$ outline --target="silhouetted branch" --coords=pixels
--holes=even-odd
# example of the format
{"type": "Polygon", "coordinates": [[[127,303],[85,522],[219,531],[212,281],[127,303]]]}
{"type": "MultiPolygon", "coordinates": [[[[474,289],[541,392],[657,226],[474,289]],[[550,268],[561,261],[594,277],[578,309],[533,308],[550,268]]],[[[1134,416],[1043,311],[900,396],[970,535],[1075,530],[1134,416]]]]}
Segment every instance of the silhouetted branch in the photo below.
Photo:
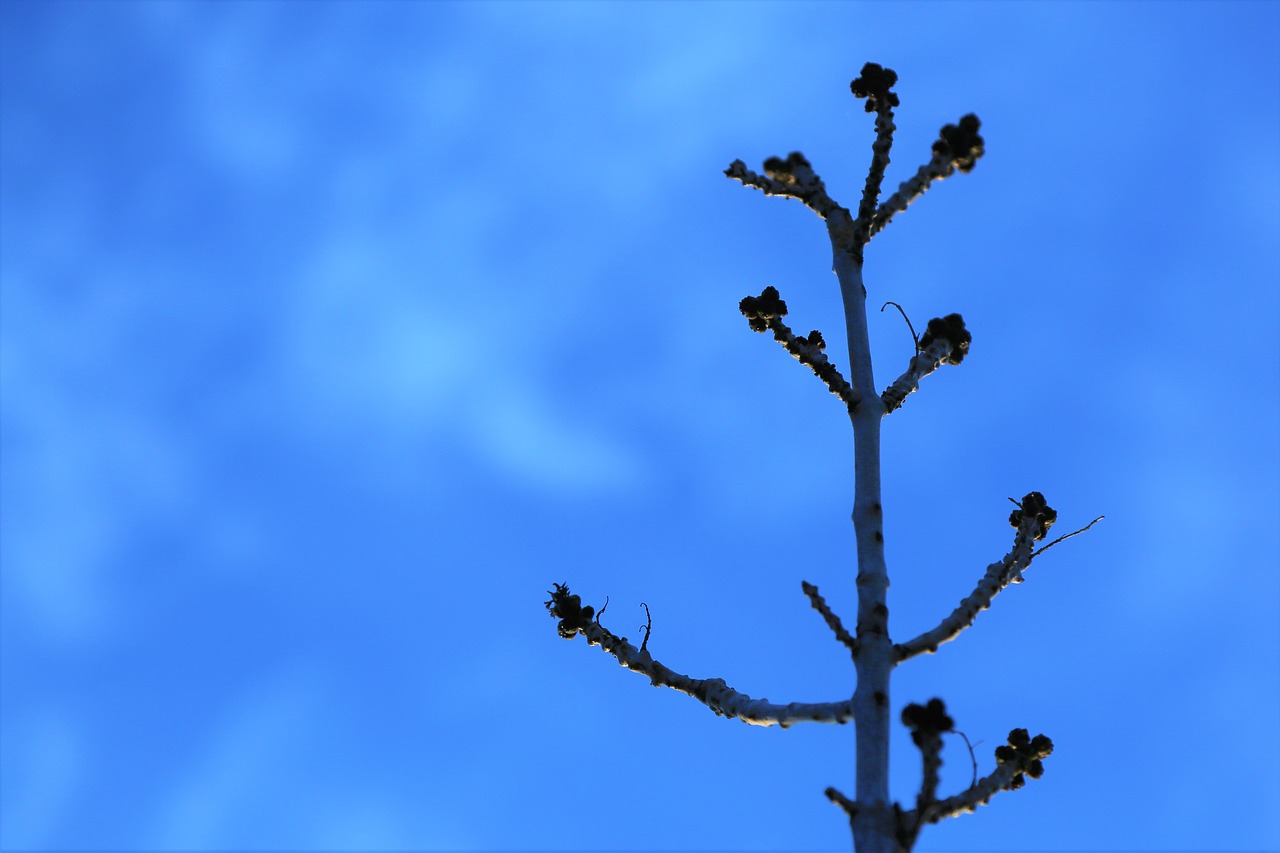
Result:
{"type": "Polygon", "coordinates": [[[798,722],[845,723],[853,719],[852,700],[822,703],[792,703],[784,705],[770,703],[766,698],[754,699],[727,686],[723,679],[715,678],[697,679],[676,672],[653,659],[649,652],[637,648],[624,637],[618,637],[592,619],[593,607],[581,605],[580,597],[570,593],[566,584],[555,584],[546,607],[553,618],[559,619],[558,631],[561,637],[572,640],[579,632],[585,636],[589,645],[597,645],[630,670],[646,675],[653,686],[665,686],[697,699],[718,715],[739,719],[750,725],[788,727],[798,722]]]}

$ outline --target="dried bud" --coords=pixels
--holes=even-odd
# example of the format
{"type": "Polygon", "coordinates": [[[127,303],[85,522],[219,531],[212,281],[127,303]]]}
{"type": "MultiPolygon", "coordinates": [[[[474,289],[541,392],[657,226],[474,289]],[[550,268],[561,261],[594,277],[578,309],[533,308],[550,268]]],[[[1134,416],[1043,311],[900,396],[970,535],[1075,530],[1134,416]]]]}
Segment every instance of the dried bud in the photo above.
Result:
{"type": "Polygon", "coordinates": [[[965,327],[963,317],[956,312],[941,318],[934,318],[930,320],[925,332],[920,338],[919,345],[922,350],[926,348],[936,340],[945,339],[951,343],[951,350],[946,359],[949,364],[960,364],[968,353],[971,341],[971,335],[965,327]]]}
{"type": "Polygon", "coordinates": [[[934,698],[925,705],[909,704],[904,708],[901,718],[904,725],[911,729],[913,740],[917,745],[922,745],[926,738],[953,730],[954,722],[946,712],[942,699],[934,698]]]}
{"type": "Polygon", "coordinates": [[[548,591],[552,598],[544,604],[551,616],[560,620],[557,629],[560,636],[566,639],[573,639],[578,632],[589,625],[594,614],[594,608],[590,605],[582,607],[580,596],[570,593],[567,584],[555,583],[553,591],[548,591]]]}
{"type": "Polygon", "coordinates": [[[1049,528],[1056,522],[1057,512],[1048,506],[1043,495],[1039,492],[1033,491],[1024,496],[1019,508],[1012,512],[1009,519],[1011,526],[1018,529],[1025,518],[1030,517],[1034,519],[1033,540],[1038,541],[1043,540],[1049,528]]]}
{"type": "Polygon", "coordinates": [[[763,163],[766,174],[775,181],[786,184],[796,184],[798,180],[796,173],[799,169],[811,171],[811,165],[800,152],[793,152],[784,160],[777,157],[770,157],[763,163]]]}
{"type": "Polygon", "coordinates": [[[758,297],[748,296],[740,301],[739,310],[748,320],[752,330],[762,332],[767,330],[769,320],[786,316],[788,307],[780,297],[776,288],[769,286],[758,297]]]}
{"type": "Polygon", "coordinates": [[[797,336],[797,341],[803,345],[814,347],[820,352],[824,351],[826,347],[826,343],[820,331],[818,330],[811,330],[807,336],[797,336]]]}
{"type": "Polygon", "coordinates": [[[899,97],[889,89],[897,82],[897,76],[895,72],[876,63],[869,62],[864,65],[859,77],[851,82],[851,91],[857,98],[866,98],[865,112],[877,111],[883,107],[888,108],[899,106],[899,97]]]}
{"type": "Polygon", "coordinates": [[[1051,754],[1053,747],[1052,741],[1044,735],[1038,735],[1031,739],[1026,729],[1019,728],[1011,731],[1008,737],[1008,745],[997,747],[995,754],[998,764],[1014,764],[1016,773],[1010,782],[1010,789],[1016,789],[1025,784],[1024,774],[1036,780],[1043,775],[1043,765],[1041,760],[1051,754]]]}
{"type": "Polygon", "coordinates": [[[966,173],[972,171],[977,161],[984,153],[984,139],[979,135],[980,121],[976,115],[971,113],[961,118],[958,124],[947,124],[940,130],[940,138],[933,143],[933,152],[947,159],[960,171],[966,173]]]}

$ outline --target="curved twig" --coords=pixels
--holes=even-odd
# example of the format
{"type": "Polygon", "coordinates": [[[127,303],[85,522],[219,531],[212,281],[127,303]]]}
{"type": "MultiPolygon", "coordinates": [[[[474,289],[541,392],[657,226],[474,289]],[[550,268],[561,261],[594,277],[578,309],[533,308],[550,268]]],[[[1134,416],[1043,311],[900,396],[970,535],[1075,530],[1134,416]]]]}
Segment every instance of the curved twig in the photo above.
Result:
{"type": "Polygon", "coordinates": [[[879,310],[883,313],[885,306],[892,305],[898,309],[909,328],[915,345],[915,354],[918,355],[920,351],[919,337],[915,331],[913,325],[910,320],[905,311],[899,303],[891,301],[886,301],[879,310]]]}

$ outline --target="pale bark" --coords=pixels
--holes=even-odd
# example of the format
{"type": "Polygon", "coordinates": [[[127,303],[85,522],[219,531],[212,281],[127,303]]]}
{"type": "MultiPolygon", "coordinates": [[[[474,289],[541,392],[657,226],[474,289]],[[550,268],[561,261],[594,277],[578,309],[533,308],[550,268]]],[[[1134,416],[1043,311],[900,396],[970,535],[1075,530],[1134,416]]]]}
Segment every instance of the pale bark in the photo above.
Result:
{"type": "Polygon", "coordinates": [[[997,770],[977,781],[958,795],[937,799],[943,734],[954,730],[941,700],[909,705],[902,715],[922,756],[923,781],[911,811],[894,804],[888,788],[891,702],[890,679],[894,666],[957,637],[1004,587],[1022,581],[1022,572],[1047,546],[1033,550],[1057,517],[1037,491],[1025,496],[1008,519],[1016,531],[1011,552],[988,568],[972,593],[937,626],[897,646],[890,638],[887,601],[889,577],[885,562],[880,447],[882,420],[919,387],[921,379],[945,365],[962,362],[971,338],[958,313],[934,320],[908,360],[908,368],[881,394],[876,390],[867,320],[867,291],[863,279],[863,247],[935,181],[972,169],[984,150],[977,117],[969,115],[942,129],[931,159],[882,204],[879,196],[893,141],[896,74],[869,62],[851,88],[876,115],[872,157],[856,216],[833,199],[809,162],[798,152],[765,160],[763,175],[734,160],[725,174],[768,195],[795,198],[824,219],[832,247],[833,266],[842,298],[849,362],[847,380],[829,360],[819,331],[800,338],[781,320],[788,310],[775,288],[743,300],[739,307],[754,331],[770,331],[789,353],[811,369],[844,404],[852,423],[855,484],[852,516],[855,538],[856,631],[851,635],[816,587],[804,582],[803,591],[853,657],[857,679],[852,698],[829,702],[776,704],[735,691],[719,678],[691,678],[656,662],[647,650],[648,636],[639,648],[600,625],[599,617],[559,583],[546,607],[560,620],[559,635],[570,639],[580,633],[631,670],[644,674],[654,686],[666,686],[696,698],[716,713],[759,726],[788,726],[798,722],[856,723],[855,798],[829,786],[824,793],[849,816],[857,853],[900,853],[911,849],[922,826],[978,807],[999,791],[1021,787],[1025,777],[1038,778],[1053,744],[1043,736],[1030,737],[1024,729],[1011,730],[1008,745],[996,749],[997,770]]]}

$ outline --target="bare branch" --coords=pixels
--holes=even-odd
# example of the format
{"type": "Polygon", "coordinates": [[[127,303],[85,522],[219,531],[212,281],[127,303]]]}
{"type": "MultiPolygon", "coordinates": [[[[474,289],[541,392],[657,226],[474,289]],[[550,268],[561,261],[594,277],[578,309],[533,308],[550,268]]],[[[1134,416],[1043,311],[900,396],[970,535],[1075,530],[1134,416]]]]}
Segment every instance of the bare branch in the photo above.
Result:
{"type": "Polygon", "coordinates": [[[857,811],[857,803],[851,800],[837,789],[833,787],[827,787],[824,792],[825,796],[832,802],[840,806],[847,816],[852,820],[857,811]]]}
{"type": "Polygon", "coordinates": [[[901,183],[897,191],[880,205],[871,222],[869,233],[872,238],[886,227],[896,214],[905,210],[913,202],[926,192],[934,181],[945,179],[953,174],[955,170],[946,163],[945,159],[935,155],[929,162],[919,168],[915,176],[901,183]]]}
{"type": "Polygon", "coordinates": [[[941,766],[942,734],[954,730],[954,722],[948,714],[941,699],[933,698],[925,706],[913,703],[906,706],[902,713],[902,721],[911,731],[913,742],[921,752],[923,765],[921,786],[916,799],[916,810],[899,815],[899,836],[907,842],[902,845],[909,849],[913,844],[920,827],[918,816],[924,814],[936,802],[941,766]]]}
{"type": "Polygon", "coordinates": [[[869,241],[872,235],[871,229],[885,171],[890,161],[890,153],[895,129],[893,107],[899,105],[898,95],[892,92],[892,87],[897,81],[897,73],[876,63],[867,62],[863,67],[859,76],[849,86],[856,97],[866,99],[865,110],[876,113],[875,125],[876,135],[872,148],[873,154],[857,216],[857,241],[860,247],[869,241]]]}
{"type": "Polygon", "coordinates": [[[844,402],[848,411],[852,412],[860,400],[854,389],[825,355],[826,342],[818,330],[812,330],[808,336],[796,336],[781,318],[787,314],[787,307],[775,288],[769,286],[757,297],[749,296],[740,301],[739,310],[748,319],[751,329],[758,332],[771,331],[774,337],[794,357],[807,366],[826,384],[830,391],[844,402]]]}
{"type": "Polygon", "coordinates": [[[1083,527],[1077,530],[1062,536],[1045,545],[1037,550],[1032,554],[1032,558],[1038,556],[1051,547],[1063,541],[1086,531],[1099,521],[1104,519],[1106,516],[1099,516],[1083,527]]]}
{"type": "Polygon", "coordinates": [[[857,656],[858,642],[844,627],[839,617],[829,607],[815,585],[802,580],[802,589],[809,598],[813,608],[821,614],[827,624],[835,634],[837,639],[849,649],[852,655],[857,656]]]}
{"type": "Polygon", "coordinates": [[[999,766],[994,771],[960,794],[934,803],[927,808],[914,814],[917,824],[936,823],[945,818],[976,810],[978,806],[986,804],[998,792],[1004,790],[1015,790],[1025,785],[1025,777],[1039,778],[1043,773],[1042,760],[1052,753],[1053,747],[1052,741],[1043,735],[1030,738],[1026,729],[1014,729],[1009,736],[1009,745],[997,748],[996,755],[999,766]]]}
{"type": "Polygon", "coordinates": [[[951,349],[950,342],[942,339],[934,341],[926,350],[917,353],[911,360],[907,371],[899,377],[880,395],[886,413],[891,413],[902,405],[906,397],[918,390],[920,380],[933,372],[947,362],[947,356],[951,349]]]}
{"type": "Polygon", "coordinates": [[[992,598],[1009,585],[1023,581],[1021,571],[1030,565],[1033,555],[1033,543],[1042,539],[1047,529],[1056,517],[1056,512],[1043,503],[1043,496],[1036,491],[1028,494],[1010,519],[1017,527],[1013,549],[999,561],[991,564],[971,594],[961,601],[957,608],[933,629],[894,647],[894,663],[896,664],[922,653],[934,653],[940,645],[954,639],[965,629],[973,624],[978,613],[990,606],[992,598]]]}
{"type": "Polygon", "coordinates": [[[777,157],[769,158],[764,164],[766,175],[761,175],[748,168],[741,159],[733,161],[724,173],[728,177],[740,181],[743,185],[761,190],[767,195],[795,198],[824,219],[840,206],[827,194],[824,184],[800,152],[793,152],[785,160],[777,157]]]}
{"type": "Polygon", "coordinates": [[[648,651],[636,648],[624,637],[618,637],[593,620],[594,610],[589,606],[582,606],[579,596],[570,593],[566,584],[556,584],[546,607],[554,619],[559,618],[558,630],[561,637],[572,640],[579,632],[585,636],[589,645],[598,645],[628,669],[646,675],[653,686],[665,686],[697,699],[718,715],[739,719],[750,725],[788,727],[798,722],[845,723],[853,718],[852,700],[821,703],[793,703],[782,705],[770,703],[766,698],[754,699],[727,686],[723,679],[715,678],[697,679],[676,672],[654,660],[648,651]]]}
{"type": "Polygon", "coordinates": [[[900,185],[898,192],[883,203],[876,212],[870,224],[868,239],[883,229],[897,212],[901,212],[928,189],[932,182],[949,177],[958,170],[966,173],[972,170],[985,151],[984,140],[979,134],[980,122],[976,115],[968,114],[959,120],[958,124],[946,124],[933,144],[933,155],[930,161],[920,168],[915,176],[900,185]]]}
{"type": "Polygon", "coordinates": [[[954,312],[944,317],[931,319],[923,336],[916,341],[917,351],[911,361],[907,372],[897,379],[881,396],[887,414],[902,405],[907,395],[918,389],[920,379],[937,369],[942,364],[959,365],[968,353],[972,338],[960,314],[954,312]]]}

